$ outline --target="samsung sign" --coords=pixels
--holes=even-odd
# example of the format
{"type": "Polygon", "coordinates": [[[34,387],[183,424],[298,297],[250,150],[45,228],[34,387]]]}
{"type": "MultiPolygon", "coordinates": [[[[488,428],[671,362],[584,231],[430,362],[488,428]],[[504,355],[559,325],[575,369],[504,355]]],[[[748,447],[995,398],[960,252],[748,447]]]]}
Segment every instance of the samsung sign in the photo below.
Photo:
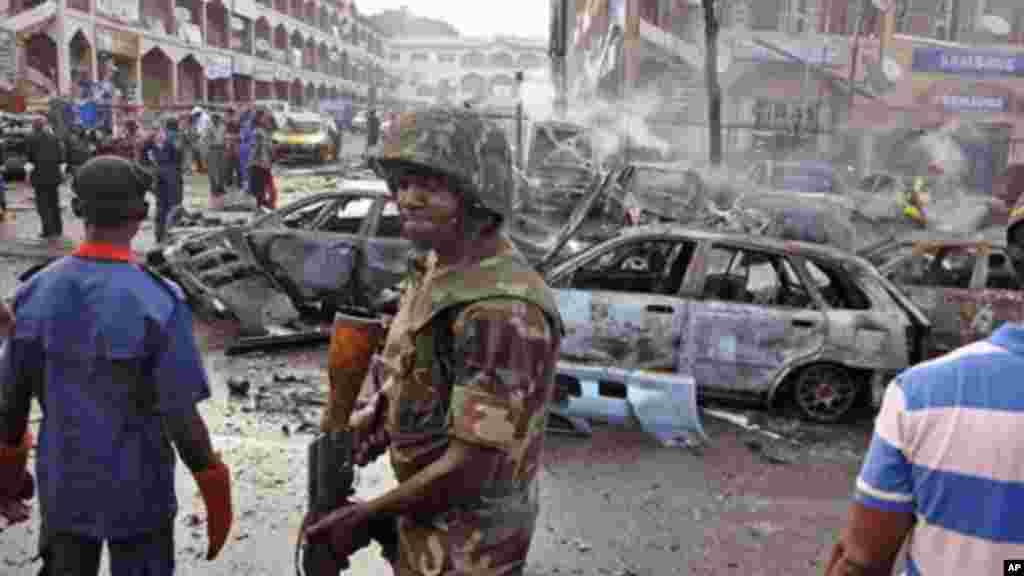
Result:
{"type": "Polygon", "coordinates": [[[1006,97],[999,96],[957,95],[943,95],[940,100],[943,107],[949,110],[962,111],[997,112],[1005,112],[1008,108],[1008,101],[1006,97]]]}
{"type": "Polygon", "coordinates": [[[933,47],[914,48],[912,67],[913,71],[963,75],[994,76],[1024,76],[1024,55],[1001,54],[989,52],[981,52],[947,48],[933,47]]]}

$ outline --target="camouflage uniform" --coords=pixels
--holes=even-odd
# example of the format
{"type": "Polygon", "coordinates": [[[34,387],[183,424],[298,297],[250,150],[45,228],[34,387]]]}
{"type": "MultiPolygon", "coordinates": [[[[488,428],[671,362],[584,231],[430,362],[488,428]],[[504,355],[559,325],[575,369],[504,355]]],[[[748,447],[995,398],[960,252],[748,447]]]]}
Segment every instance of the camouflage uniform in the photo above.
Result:
{"type": "MultiPolygon", "coordinates": [[[[451,438],[501,452],[493,468],[474,470],[482,497],[470,504],[460,504],[432,518],[403,516],[398,519],[400,576],[522,574],[538,514],[538,471],[561,337],[561,321],[551,289],[509,242],[502,238],[499,252],[471,268],[439,267],[432,254],[411,267],[399,311],[391,325],[383,353],[384,390],[390,402],[386,425],[391,438],[390,457],[398,481],[404,482],[444,455],[451,438]]],[[[423,156],[424,148],[448,159],[469,157],[478,163],[492,133],[482,123],[470,141],[468,131],[448,125],[448,140],[438,136],[437,116],[418,114],[394,123],[384,142],[385,157],[406,159],[417,158],[422,166],[437,167],[438,161],[423,156]]],[[[477,175],[468,179],[474,189],[492,191],[505,185],[500,165],[484,171],[479,165],[466,171],[477,175]]],[[[447,170],[449,176],[461,177],[457,170],[447,170]]],[[[456,117],[440,116],[444,122],[456,117]]]]}

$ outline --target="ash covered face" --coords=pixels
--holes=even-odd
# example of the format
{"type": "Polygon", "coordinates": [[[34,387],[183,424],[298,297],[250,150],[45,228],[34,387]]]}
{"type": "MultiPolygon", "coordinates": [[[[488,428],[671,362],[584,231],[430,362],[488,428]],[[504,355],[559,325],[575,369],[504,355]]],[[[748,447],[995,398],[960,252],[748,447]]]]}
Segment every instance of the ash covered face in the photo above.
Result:
{"type": "Polygon", "coordinates": [[[462,198],[445,176],[434,173],[413,171],[406,171],[395,176],[393,189],[402,220],[402,235],[420,249],[444,250],[461,239],[460,225],[462,209],[462,198]]]}

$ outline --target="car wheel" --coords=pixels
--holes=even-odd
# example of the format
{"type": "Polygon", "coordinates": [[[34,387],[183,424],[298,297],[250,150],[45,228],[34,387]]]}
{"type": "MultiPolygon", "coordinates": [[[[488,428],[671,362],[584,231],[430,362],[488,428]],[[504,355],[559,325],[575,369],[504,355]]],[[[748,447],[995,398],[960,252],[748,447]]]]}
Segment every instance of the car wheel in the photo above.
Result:
{"type": "Polygon", "coordinates": [[[827,364],[814,364],[800,370],[796,376],[793,387],[793,395],[794,401],[801,414],[813,421],[824,423],[836,423],[849,414],[859,396],[860,388],[857,381],[849,371],[839,366],[827,364]]]}

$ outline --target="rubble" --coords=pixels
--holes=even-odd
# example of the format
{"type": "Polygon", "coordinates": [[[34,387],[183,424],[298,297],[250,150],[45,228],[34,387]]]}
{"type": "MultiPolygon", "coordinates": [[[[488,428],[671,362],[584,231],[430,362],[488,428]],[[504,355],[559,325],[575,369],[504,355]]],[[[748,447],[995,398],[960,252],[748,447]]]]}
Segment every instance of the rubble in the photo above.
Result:
{"type": "Polygon", "coordinates": [[[233,376],[228,378],[227,384],[230,394],[238,396],[247,396],[250,389],[250,380],[234,376],[233,376]]]}

